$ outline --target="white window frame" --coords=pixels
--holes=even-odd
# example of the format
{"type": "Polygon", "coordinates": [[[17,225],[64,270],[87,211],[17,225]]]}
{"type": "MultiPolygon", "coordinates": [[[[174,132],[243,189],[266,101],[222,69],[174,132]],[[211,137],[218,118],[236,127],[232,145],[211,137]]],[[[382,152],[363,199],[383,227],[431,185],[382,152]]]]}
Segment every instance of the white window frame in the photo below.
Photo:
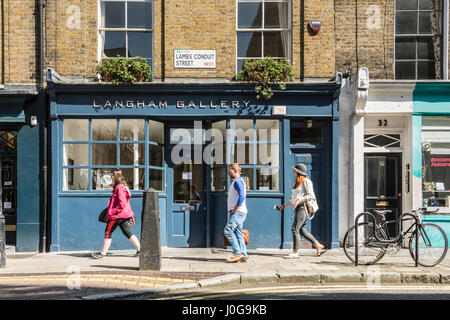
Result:
{"type": "Polygon", "coordinates": [[[277,59],[285,59],[292,63],[291,59],[292,49],[292,0],[236,0],[236,56],[236,74],[241,70],[238,70],[238,60],[255,59],[260,59],[264,58],[264,32],[273,31],[288,31],[288,48],[287,57],[271,57],[277,59]],[[262,3],[263,7],[262,14],[262,28],[254,28],[238,29],[238,21],[239,15],[238,8],[238,4],[244,2],[252,3],[250,2],[262,3]],[[265,3],[275,3],[286,2],[288,3],[288,29],[280,28],[264,28],[264,17],[265,3]],[[240,58],[238,56],[238,32],[262,32],[261,56],[256,57],[252,57],[240,58]]]}
{"type": "MultiPolygon", "coordinates": [[[[99,63],[104,59],[103,55],[102,32],[107,31],[120,31],[125,32],[126,36],[126,55],[128,55],[128,31],[137,32],[147,32],[152,33],[152,48],[151,57],[143,57],[146,59],[151,59],[152,63],[150,65],[153,71],[154,59],[154,0],[98,0],[98,24],[97,28],[98,32],[98,61],[99,63]],[[152,24],[151,29],[139,28],[127,28],[128,23],[127,4],[129,2],[147,2],[151,3],[152,9],[152,24]],[[125,28],[106,28],[102,27],[102,22],[101,3],[105,2],[125,2],[125,28]]],[[[130,57],[124,57],[128,59],[130,57]]]]}

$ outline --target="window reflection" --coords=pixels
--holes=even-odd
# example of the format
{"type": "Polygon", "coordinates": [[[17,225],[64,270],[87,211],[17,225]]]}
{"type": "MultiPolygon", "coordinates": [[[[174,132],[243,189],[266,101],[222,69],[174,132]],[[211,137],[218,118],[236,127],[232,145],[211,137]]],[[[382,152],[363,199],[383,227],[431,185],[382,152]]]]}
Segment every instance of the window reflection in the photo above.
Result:
{"type": "Polygon", "coordinates": [[[120,165],[145,165],[145,144],[141,143],[124,143],[120,144],[120,165]]]}
{"type": "Polygon", "coordinates": [[[138,119],[121,119],[120,122],[120,140],[127,141],[142,141],[144,140],[145,130],[145,124],[144,120],[138,119]]]}
{"type": "Polygon", "coordinates": [[[92,140],[101,141],[113,141],[117,140],[117,120],[115,119],[93,119],[92,122],[92,140]]]}
{"type": "Polygon", "coordinates": [[[128,28],[133,28],[152,29],[152,19],[153,15],[152,10],[152,6],[150,2],[128,2],[128,6],[127,10],[128,16],[128,28]]]}
{"type": "Polygon", "coordinates": [[[63,144],[63,165],[68,166],[87,166],[89,161],[88,160],[88,154],[89,156],[88,148],[88,144],[63,144]]]}
{"type": "Polygon", "coordinates": [[[110,166],[117,165],[117,148],[116,144],[92,144],[92,165],[95,166],[99,166],[106,165],[110,166]]]}
{"type": "Polygon", "coordinates": [[[64,141],[87,141],[89,138],[89,119],[64,119],[63,125],[64,137],[64,141]]]}
{"type": "Polygon", "coordinates": [[[66,168],[68,169],[63,169],[63,190],[88,190],[88,177],[89,171],[88,169],[78,168],[66,168]]]}
{"type": "Polygon", "coordinates": [[[238,5],[238,28],[244,29],[251,28],[262,28],[262,3],[253,3],[239,2],[238,5]]]}

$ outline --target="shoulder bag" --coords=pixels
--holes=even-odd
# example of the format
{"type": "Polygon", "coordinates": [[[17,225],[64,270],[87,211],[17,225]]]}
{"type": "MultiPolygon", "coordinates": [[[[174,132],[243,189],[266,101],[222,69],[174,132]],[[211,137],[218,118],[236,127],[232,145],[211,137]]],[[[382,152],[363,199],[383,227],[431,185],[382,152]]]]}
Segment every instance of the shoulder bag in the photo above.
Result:
{"type": "MultiPolygon", "coordinates": [[[[315,214],[318,210],[319,209],[317,201],[315,197],[314,198],[308,199],[304,202],[304,208],[308,215],[308,219],[311,220],[314,218],[315,214]]],[[[304,181],[304,187],[306,191],[305,183],[304,181]]]]}
{"type": "MultiPolygon", "coordinates": [[[[245,244],[247,245],[249,242],[249,237],[250,231],[246,229],[242,229],[242,232],[245,244]]],[[[232,246],[231,245],[228,239],[222,231],[222,235],[223,243],[224,247],[228,246],[232,246]]]]}
{"type": "Polygon", "coordinates": [[[106,220],[107,213],[108,211],[108,207],[106,207],[106,208],[102,210],[98,217],[98,221],[104,223],[108,222],[106,220]]]}

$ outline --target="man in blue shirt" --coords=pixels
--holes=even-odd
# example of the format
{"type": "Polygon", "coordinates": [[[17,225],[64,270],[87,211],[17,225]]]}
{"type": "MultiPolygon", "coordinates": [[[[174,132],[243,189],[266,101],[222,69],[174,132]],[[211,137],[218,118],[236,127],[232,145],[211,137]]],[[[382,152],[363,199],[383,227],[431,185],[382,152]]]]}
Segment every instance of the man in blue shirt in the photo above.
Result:
{"type": "Polygon", "coordinates": [[[228,166],[228,172],[233,181],[232,181],[228,195],[227,206],[228,214],[227,223],[224,230],[224,234],[228,239],[232,247],[233,253],[232,257],[227,259],[227,262],[247,262],[248,258],[245,244],[242,232],[243,224],[246,218],[247,211],[246,202],[246,185],[244,180],[240,177],[241,169],[239,164],[235,163],[228,166]]]}

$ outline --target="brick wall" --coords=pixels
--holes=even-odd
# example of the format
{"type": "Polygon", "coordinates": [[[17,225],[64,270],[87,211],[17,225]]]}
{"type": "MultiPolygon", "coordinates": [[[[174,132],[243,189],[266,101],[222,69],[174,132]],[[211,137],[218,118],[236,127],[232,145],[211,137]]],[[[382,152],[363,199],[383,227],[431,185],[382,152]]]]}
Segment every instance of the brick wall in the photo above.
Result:
{"type": "Polygon", "coordinates": [[[0,69],[1,81],[6,84],[34,84],[36,81],[36,49],[35,36],[36,32],[35,13],[35,0],[21,0],[19,1],[7,0],[3,2],[3,22],[0,26],[2,37],[1,42],[2,50],[0,53],[2,57],[0,64],[0,69]]]}
{"type": "Polygon", "coordinates": [[[97,28],[98,12],[96,0],[47,0],[46,4],[45,37],[44,48],[45,64],[52,67],[60,74],[66,76],[77,76],[96,77],[96,72],[97,59],[98,33],[97,28]]]}
{"type": "MultiPolygon", "coordinates": [[[[236,0],[198,0],[194,1],[176,0],[165,0],[162,14],[162,0],[154,0],[154,78],[200,78],[231,79],[235,76],[236,62],[236,0]],[[173,65],[173,52],[177,49],[211,49],[217,52],[216,69],[175,69],[173,65]],[[162,19],[165,23],[163,28],[162,19]]],[[[44,63],[63,76],[96,77],[96,68],[98,61],[98,0],[46,0],[45,19],[44,63]]],[[[313,0],[292,0],[292,61],[297,78],[330,78],[335,74],[334,31],[334,0],[317,1],[313,0]],[[319,35],[313,36],[308,32],[307,25],[311,19],[319,19],[324,22],[319,35]]],[[[35,0],[23,0],[19,1],[5,0],[5,30],[2,30],[5,38],[5,71],[5,83],[34,83],[36,78],[36,51],[35,0]]]]}
{"type": "Polygon", "coordinates": [[[308,0],[304,0],[304,26],[303,30],[304,36],[304,78],[332,78],[335,74],[335,41],[334,10],[334,0],[324,0],[320,1],[308,0]],[[311,20],[322,20],[322,26],[318,35],[313,35],[308,29],[308,25],[311,20]]]}
{"type": "MultiPolygon", "coordinates": [[[[292,61],[297,78],[331,78],[335,73],[351,69],[354,75],[362,66],[369,68],[371,79],[393,79],[394,45],[394,0],[292,0],[292,61]],[[323,20],[322,27],[318,35],[312,35],[307,28],[309,21],[315,19],[323,20]]],[[[236,0],[198,0],[194,1],[174,0],[164,0],[164,14],[161,12],[162,0],[154,0],[154,78],[202,78],[231,79],[235,75],[236,61],[236,0]],[[177,49],[213,49],[217,51],[216,69],[174,69],[173,64],[173,52],[177,49]],[[165,22],[164,29],[162,25],[162,17],[165,22]]],[[[46,0],[45,21],[44,61],[46,66],[52,66],[60,75],[95,77],[98,60],[98,0],[46,0]]],[[[33,84],[36,80],[36,41],[35,0],[4,0],[4,20],[0,27],[3,36],[2,50],[4,54],[0,68],[2,79],[6,83],[18,83],[33,84]]]]}
{"type": "Polygon", "coordinates": [[[354,75],[360,67],[368,67],[371,79],[393,79],[394,45],[394,0],[335,0],[336,18],[336,70],[342,72],[349,68],[354,75]]]}

